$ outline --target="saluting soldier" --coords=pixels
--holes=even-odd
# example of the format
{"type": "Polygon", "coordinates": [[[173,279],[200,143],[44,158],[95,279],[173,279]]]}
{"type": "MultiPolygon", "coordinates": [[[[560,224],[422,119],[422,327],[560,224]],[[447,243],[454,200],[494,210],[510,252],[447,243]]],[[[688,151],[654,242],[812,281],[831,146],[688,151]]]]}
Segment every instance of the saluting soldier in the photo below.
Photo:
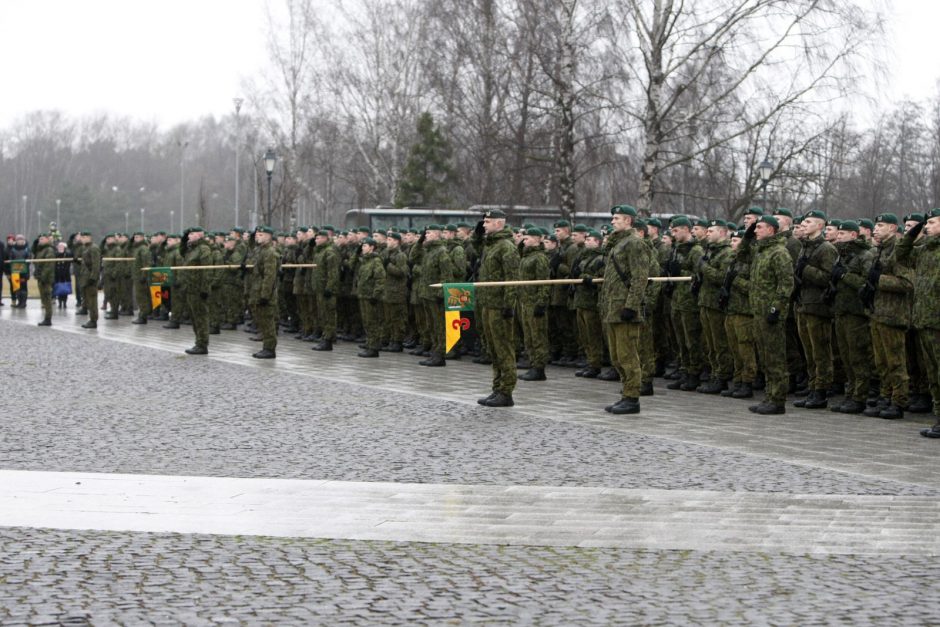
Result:
{"type": "Polygon", "coordinates": [[[263,226],[256,231],[255,240],[257,245],[255,259],[249,275],[249,303],[256,326],[263,342],[261,350],[251,356],[260,359],[271,359],[276,357],[278,312],[278,289],[280,260],[273,241],[274,231],[271,227],[263,226]]]}
{"type": "Polygon", "coordinates": [[[612,208],[612,223],[614,231],[608,238],[608,252],[606,257],[603,288],[604,315],[611,361],[621,378],[621,397],[619,401],[606,407],[606,411],[615,414],[631,414],[640,412],[639,397],[642,377],[639,347],[644,318],[644,304],[650,264],[650,254],[646,245],[632,227],[637,214],[636,209],[628,205],[618,205],[612,208]]]}

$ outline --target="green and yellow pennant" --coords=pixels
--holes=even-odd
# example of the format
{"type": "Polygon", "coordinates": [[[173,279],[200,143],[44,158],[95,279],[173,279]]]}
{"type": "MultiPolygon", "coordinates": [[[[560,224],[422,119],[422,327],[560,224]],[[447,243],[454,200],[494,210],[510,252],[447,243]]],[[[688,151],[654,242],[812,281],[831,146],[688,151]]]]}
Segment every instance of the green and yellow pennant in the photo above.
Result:
{"type": "Polygon", "coordinates": [[[445,335],[446,341],[445,352],[449,352],[460,339],[463,332],[469,330],[471,326],[471,319],[461,314],[465,312],[473,311],[475,306],[475,286],[471,283],[445,283],[443,286],[445,318],[445,335]]]}

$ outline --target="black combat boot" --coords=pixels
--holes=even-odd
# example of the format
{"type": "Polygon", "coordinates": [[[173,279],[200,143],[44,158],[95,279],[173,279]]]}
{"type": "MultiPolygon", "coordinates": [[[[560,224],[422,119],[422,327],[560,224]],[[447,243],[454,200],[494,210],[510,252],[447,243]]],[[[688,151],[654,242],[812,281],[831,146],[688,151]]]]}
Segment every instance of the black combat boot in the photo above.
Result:
{"type": "Polygon", "coordinates": [[[931,438],[933,439],[940,438],[940,421],[938,421],[933,427],[920,430],[920,434],[924,437],[931,438]]]}
{"type": "Polygon", "coordinates": [[[688,379],[688,375],[686,373],[682,373],[679,379],[674,379],[671,383],[666,385],[666,388],[670,390],[677,390],[681,389],[688,379]]]}
{"type": "Polygon", "coordinates": [[[749,407],[749,411],[756,414],[763,415],[770,415],[785,414],[785,406],[776,404],[768,401],[764,401],[757,405],[749,407]]]}
{"type": "Polygon", "coordinates": [[[928,394],[913,394],[906,410],[911,413],[929,413],[932,409],[932,397],[928,394]]]}
{"type": "Polygon", "coordinates": [[[104,314],[103,318],[106,320],[114,320],[119,318],[119,314],[116,312],[108,312],[104,314]]]}
{"type": "Polygon", "coordinates": [[[333,344],[331,340],[325,339],[320,341],[317,345],[311,347],[311,350],[318,351],[333,351],[333,344]]]}
{"type": "Polygon", "coordinates": [[[252,355],[253,358],[262,359],[273,359],[277,357],[275,351],[267,349],[263,349],[257,352],[252,355]]]}
{"type": "Polygon", "coordinates": [[[748,399],[753,398],[754,394],[752,386],[750,382],[742,382],[737,389],[732,392],[731,397],[737,399],[748,399]]]}
{"type": "Polygon", "coordinates": [[[138,316],[138,317],[133,320],[132,319],[132,324],[136,324],[138,325],[143,324],[147,324],[148,321],[146,317],[138,316]]]}
{"type": "Polygon", "coordinates": [[[379,351],[375,349],[365,348],[360,351],[357,354],[358,357],[367,358],[375,358],[379,357],[379,351]]]}
{"type": "Polygon", "coordinates": [[[510,407],[514,406],[514,402],[512,396],[501,392],[495,392],[493,396],[489,398],[482,404],[488,407],[510,407]]]}
{"type": "Polygon", "coordinates": [[[459,360],[461,357],[460,353],[455,349],[451,349],[453,350],[447,352],[444,356],[445,360],[459,360]]]}
{"type": "Polygon", "coordinates": [[[880,397],[873,403],[875,404],[868,403],[869,406],[861,413],[868,417],[880,417],[881,412],[889,406],[890,402],[886,398],[880,397]]]}
{"type": "Polygon", "coordinates": [[[222,330],[234,330],[237,328],[234,324],[226,322],[227,323],[222,323],[219,328],[222,330]]]}
{"type": "Polygon", "coordinates": [[[728,385],[727,380],[718,378],[713,378],[708,382],[700,387],[699,392],[706,394],[719,394],[728,389],[728,385]]]}
{"type": "Polygon", "coordinates": [[[523,374],[518,377],[519,380],[528,381],[545,381],[546,379],[544,368],[536,368],[532,367],[523,374]]]}
{"type": "MultiPolygon", "coordinates": [[[[802,408],[805,407],[806,403],[812,400],[814,400],[818,390],[810,390],[807,396],[801,400],[796,401],[793,403],[794,407],[802,408]]],[[[799,395],[799,393],[796,394],[799,395]]]]}
{"type": "Polygon", "coordinates": [[[386,350],[393,353],[399,353],[403,352],[403,344],[396,342],[392,342],[386,350]]]}
{"type": "Polygon", "coordinates": [[[803,406],[806,409],[825,409],[828,405],[828,391],[825,389],[817,389],[815,392],[815,397],[808,397],[803,406]]]}
{"type": "Polygon", "coordinates": [[[851,398],[847,398],[843,403],[832,410],[840,413],[851,414],[860,414],[865,410],[866,406],[865,402],[852,400],[851,398]]]}
{"type": "Polygon", "coordinates": [[[589,366],[580,370],[576,371],[575,375],[580,377],[587,378],[597,378],[601,374],[601,370],[597,368],[593,368],[589,366]]]}
{"type": "Polygon", "coordinates": [[[47,317],[48,318],[44,318],[41,322],[39,322],[37,326],[52,326],[51,323],[51,319],[47,317]]]}
{"type": "Polygon", "coordinates": [[[196,345],[186,350],[185,349],[185,353],[192,355],[205,355],[209,353],[206,347],[196,345]]]}
{"type": "Polygon", "coordinates": [[[884,409],[880,412],[879,417],[883,419],[902,419],[904,416],[904,410],[898,405],[892,402],[888,407],[884,409]]]}
{"type": "Polygon", "coordinates": [[[700,383],[699,375],[695,374],[687,374],[686,380],[680,385],[679,389],[683,391],[694,391],[699,387],[700,383]]]}
{"type": "Polygon", "coordinates": [[[638,397],[624,397],[610,408],[610,413],[617,415],[635,414],[640,412],[640,406],[638,397]]]}
{"type": "Polygon", "coordinates": [[[493,391],[488,396],[484,397],[483,397],[477,400],[478,404],[485,405],[497,395],[497,392],[493,391]]]}
{"type": "Polygon", "coordinates": [[[446,366],[446,361],[442,355],[433,353],[432,352],[427,359],[419,361],[419,365],[431,367],[442,367],[446,366]]]}
{"type": "MultiPolygon", "coordinates": [[[[608,381],[620,381],[620,376],[616,369],[612,367],[606,367],[595,377],[599,380],[608,381]]],[[[590,376],[585,378],[591,378],[590,376]]]]}
{"type": "Polygon", "coordinates": [[[650,396],[654,395],[654,390],[652,381],[649,381],[641,383],[640,392],[639,391],[640,396],[650,396]]]}
{"type": "Polygon", "coordinates": [[[733,394],[740,389],[741,383],[736,381],[733,385],[720,392],[721,397],[732,397],[733,394]]]}
{"type": "Polygon", "coordinates": [[[174,320],[170,320],[167,324],[163,325],[164,330],[165,329],[179,329],[180,325],[178,321],[174,320]]]}
{"type": "Polygon", "coordinates": [[[96,329],[97,325],[96,321],[89,320],[89,321],[83,324],[81,328],[90,329],[96,329]]]}

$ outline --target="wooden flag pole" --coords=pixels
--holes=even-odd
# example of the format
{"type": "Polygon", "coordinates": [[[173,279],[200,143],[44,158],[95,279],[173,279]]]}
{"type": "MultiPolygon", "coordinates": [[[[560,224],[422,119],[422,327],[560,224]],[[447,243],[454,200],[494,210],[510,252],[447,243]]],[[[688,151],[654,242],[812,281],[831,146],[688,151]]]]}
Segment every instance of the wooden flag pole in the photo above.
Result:
{"type": "MultiPolygon", "coordinates": [[[[544,279],[542,280],[526,280],[504,281],[475,282],[470,284],[476,287],[496,287],[554,285],[574,285],[583,283],[583,279],[544,279]]],[[[648,281],[659,282],[680,282],[691,281],[692,277],[649,277],[648,281]]],[[[436,283],[428,286],[432,288],[443,288],[443,283],[436,283]]],[[[591,283],[604,283],[604,278],[595,278],[591,283]]]]}
{"type": "MultiPolygon", "coordinates": [[[[170,269],[175,271],[186,270],[215,270],[238,269],[243,267],[238,264],[225,264],[221,265],[210,265],[188,266],[169,266],[147,267],[141,268],[141,271],[148,271],[156,269],[170,269]]],[[[280,268],[316,268],[317,264],[282,264],[280,268]]],[[[254,268],[254,264],[245,264],[245,269],[254,268]]]]}

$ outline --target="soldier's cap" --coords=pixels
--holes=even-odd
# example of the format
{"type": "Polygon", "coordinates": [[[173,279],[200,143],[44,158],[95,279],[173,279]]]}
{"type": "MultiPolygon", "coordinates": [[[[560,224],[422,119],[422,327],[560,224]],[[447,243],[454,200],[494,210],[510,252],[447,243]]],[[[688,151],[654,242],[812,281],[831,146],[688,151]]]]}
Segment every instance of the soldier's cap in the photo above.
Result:
{"type": "Polygon", "coordinates": [[[542,232],[543,236],[547,237],[551,235],[552,236],[553,236],[553,232],[546,228],[542,227],[539,228],[542,232]]]}
{"type": "Polygon", "coordinates": [[[710,221],[702,218],[700,218],[695,220],[695,226],[706,228],[710,226],[710,221]]]}
{"type": "Polygon", "coordinates": [[[182,238],[181,234],[177,233],[171,233],[167,235],[167,237],[168,239],[173,238],[177,239],[181,239],[182,238]]]}
{"type": "Polygon", "coordinates": [[[205,232],[204,228],[200,226],[194,226],[188,228],[187,231],[191,233],[196,232],[205,232]]]}
{"type": "Polygon", "coordinates": [[[708,221],[707,226],[711,227],[714,226],[728,229],[728,223],[723,220],[717,219],[713,219],[708,221]]]}
{"type": "Polygon", "coordinates": [[[662,222],[657,218],[649,218],[647,221],[647,225],[655,227],[661,229],[662,227],[662,222]]]}
{"type": "Polygon", "coordinates": [[[547,239],[553,242],[557,242],[557,235],[556,237],[553,233],[547,235],[547,239]]]}
{"type": "Polygon", "coordinates": [[[801,224],[803,220],[803,216],[796,216],[793,220],[794,225],[799,225],[801,224]]]}
{"type": "Polygon", "coordinates": [[[876,225],[878,222],[897,225],[901,224],[898,218],[895,214],[888,212],[882,213],[875,217],[875,221],[876,225]]]}
{"type": "Polygon", "coordinates": [[[570,228],[571,226],[570,222],[566,220],[559,220],[555,222],[554,221],[553,228],[570,228]]]}
{"type": "Polygon", "coordinates": [[[458,228],[456,224],[449,223],[444,226],[444,230],[446,230],[452,232],[456,232],[458,228]]]}
{"type": "Polygon", "coordinates": [[[275,231],[272,227],[265,225],[263,225],[256,228],[256,232],[260,232],[267,233],[273,236],[275,235],[275,231]]]}
{"type": "Polygon", "coordinates": [[[759,217],[765,214],[763,208],[756,206],[752,206],[746,210],[744,215],[755,215],[759,217]]]}
{"type": "Polygon", "coordinates": [[[474,227],[473,226],[466,222],[460,221],[462,222],[457,222],[456,225],[458,229],[461,228],[471,229],[474,227]]]}
{"type": "Polygon", "coordinates": [[[738,229],[738,225],[734,222],[729,221],[725,223],[727,224],[726,225],[730,232],[731,231],[737,231],[738,229]]]}
{"type": "Polygon", "coordinates": [[[763,215],[758,220],[758,222],[762,222],[774,227],[775,230],[779,230],[780,226],[778,221],[775,217],[767,215],[763,215]]]}
{"type": "Polygon", "coordinates": [[[828,222],[828,219],[826,215],[823,211],[817,209],[813,209],[805,213],[802,217],[803,220],[810,218],[816,218],[828,222]]]}
{"type": "Polygon", "coordinates": [[[401,232],[400,231],[401,229],[397,226],[393,226],[388,229],[388,234],[401,232]]]}
{"type": "Polygon", "coordinates": [[[524,230],[524,234],[528,236],[535,236],[542,237],[543,235],[542,229],[537,227],[533,226],[524,230]]]}
{"type": "Polygon", "coordinates": [[[838,219],[832,219],[827,222],[827,226],[831,226],[837,228],[837,229],[841,226],[842,220],[838,219]]]}
{"type": "Polygon", "coordinates": [[[306,233],[310,231],[310,227],[306,226],[300,226],[295,229],[299,232],[306,233]]]}
{"type": "Polygon", "coordinates": [[[142,231],[136,231],[131,235],[134,237],[138,236],[146,237],[146,234],[142,231]]]}
{"type": "Polygon", "coordinates": [[[573,232],[586,233],[591,229],[587,226],[587,225],[579,223],[580,224],[576,224],[573,228],[573,232]]]}
{"type": "Polygon", "coordinates": [[[90,236],[92,235],[91,231],[87,230],[83,230],[78,233],[82,236],[90,236]]]}
{"type": "MultiPolygon", "coordinates": [[[[363,233],[370,234],[371,230],[367,227],[363,226],[358,228],[357,231],[363,233]]],[[[329,231],[335,230],[329,225],[325,225],[320,229],[323,230],[331,230],[329,231]]]]}
{"type": "Polygon", "coordinates": [[[483,217],[485,218],[500,219],[504,219],[507,217],[506,213],[499,209],[491,209],[484,212],[483,217]]]}
{"type": "Polygon", "coordinates": [[[865,218],[858,221],[859,226],[866,228],[870,230],[874,229],[874,223],[872,220],[865,218]]]}
{"type": "Polygon", "coordinates": [[[230,232],[234,232],[240,234],[244,234],[245,230],[244,228],[237,226],[230,228],[230,232]]]}
{"type": "Polygon", "coordinates": [[[587,237],[590,238],[594,238],[598,240],[603,240],[603,234],[602,234],[598,231],[594,229],[590,229],[588,232],[587,237]]]}
{"type": "Polygon", "coordinates": [[[793,214],[791,210],[786,208],[776,208],[773,212],[773,216],[778,216],[782,215],[793,219],[793,214]]]}
{"type": "Polygon", "coordinates": [[[37,235],[37,238],[48,237],[52,236],[51,235],[50,233],[46,232],[42,232],[37,235]]]}
{"type": "Polygon", "coordinates": [[[531,228],[534,228],[535,226],[534,224],[527,222],[522,225],[522,228],[527,230],[531,228]]]}
{"type": "Polygon", "coordinates": [[[673,227],[687,227],[691,228],[692,224],[688,218],[684,216],[678,216],[671,219],[670,226],[673,227]]]}
{"type": "Polygon", "coordinates": [[[925,218],[923,213],[912,213],[904,217],[904,222],[912,221],[923,222],[925,218]]]}
{"type": "Polygon", "coordinates": [[[937,217],[940,217],[940,208],[936,208],[926,213],[925,218],[929,220],[929,219],[937,217]]]}
{"type": "Polygon", "coordinates": [[[745,230],[741,229],[743,230],[737,230],[733,233],[732,233],[731,237],[736,238],[743,238],[745,234],[745,230]]]}
{"type": "Polygon", "coordinates": [[[236,242],[241,240],[241,238],[237,235],[233,235],[229,234],[225,236],[225,241],[229,241],[236,242]]]}
{"type": "Polygon", "coordinates": [[[623,215],[628,215],[634,217],[638,216],[637,210],[632,206],[626,204],[622,204],[613,206],[610,211],[612,215],[622,214],[623,215]]]}
{"type": "Polygon", "coordinates": [[[361,243],[363,244],[367,244],[372,246],[376,246],[376,241],[371,237],[367,237],[363,239],[361,243]]]}
{"type": "Polygon", "coordinates": [[[388,234],[388,238],[389,237],[396,240],[401,241],[402,237],[401,233],[397,231],[393,231],[388,234]]]}
{"type": "Polygon", "coordinates": [[[842,231],[848,231],[859,232],[859,227],[858,223],[852,220],[843,220],[839,226],[838,229],[842,231]]]}
{"type": "Polygon", "coordinates": [[[439,231],[443,229],[442,225],[434,223],[430,224],[429,224],[424,227],[425,232],[430,231],[435,231],[433,230],[439,231]]]}
{"type": "Polygon", "coordinates": [[[415,235],[419,234],[419,230],[416,228],[412,227],[412,228],[407,229],[407,232],[415,235]]]}
{"type": "Polygon", "coordinates": [[[159,230],[152,233],[152,236],[165,236],[167,235],[166,231],[160,230],[159,230]]]}
{"type": "Polygon", "coordinates": [[[633,228],[647,233],[647,228],[648,224],[647,221],[641,218],[636,218],[633,223],[633,228]]]}

